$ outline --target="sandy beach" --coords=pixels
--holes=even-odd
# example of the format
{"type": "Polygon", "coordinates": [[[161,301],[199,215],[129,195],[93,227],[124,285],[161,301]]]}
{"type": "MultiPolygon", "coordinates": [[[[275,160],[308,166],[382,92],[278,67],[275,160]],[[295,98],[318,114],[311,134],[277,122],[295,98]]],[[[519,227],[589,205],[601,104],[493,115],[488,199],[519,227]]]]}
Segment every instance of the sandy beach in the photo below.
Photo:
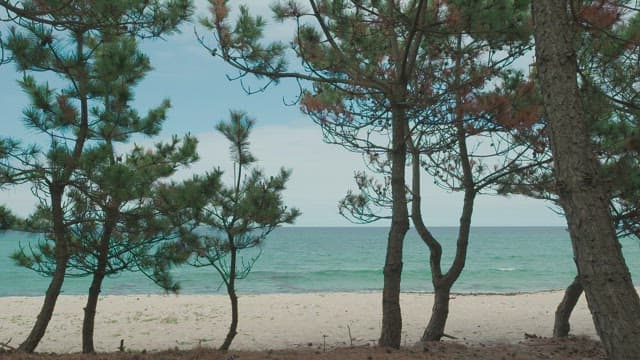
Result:
{"type": "MultiPolygon", "coordinates": [[[[379,335],[381,318],[381,293],[319,293],[315,294],[278,294],[241,296],[239,331],[232,345],[232,349],[251,350],[336,347],[374,343],[379,335]]],[[[127,349],[154,351],[177,348],[188,349],[200,346],[215,347],[221,343],[227,330],[230,314],[228,300],[224,295],[133,295],[129,296],[102,296],[99,302],[95,333],[96,350],[100,352],[116,351],[122,338],[127,349]]],[[[452,296],[447,333],[458,338],[460,342],[477,343],[514,343],[524,339],[524,333],[550,337],[555,308],[562,297],[562,291],[510,295],[456,295],[452,296]]],[[[37,351],[63,353],[80,351],[84,296],[61,296],[46,334],[37,351]]],[[[16,345],[25,338],[34,322],[42,301],[41,297],[1,297],[0,302],[0,341],[12,340],[11,344],[16,345]]],[[[403,314],[403,343],[410,346],[418,340],[426,324],[432,304],[432,294],[403,293],[401,298],[403,314]]],[[[575,310],[572,320],[572,334],[595,337],[595,331],[583,297],[575,310]]]]}

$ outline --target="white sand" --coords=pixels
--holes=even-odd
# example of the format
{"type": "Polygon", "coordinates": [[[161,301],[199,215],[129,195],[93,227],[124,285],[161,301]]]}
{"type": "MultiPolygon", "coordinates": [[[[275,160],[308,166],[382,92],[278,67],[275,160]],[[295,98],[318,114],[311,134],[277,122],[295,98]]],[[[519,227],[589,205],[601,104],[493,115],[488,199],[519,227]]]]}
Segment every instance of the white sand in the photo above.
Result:
{"type": "MultiPolygon", "coordinates": [[[[349,345],[348,325],[355,346],[376,341],[379,335],[381,319],[381,293],[320,293],[316,294],[294,294],[248,295],[240,297],[240,320],[237,334],[231,348],[253,350],[307,347],[310,342],[314,348],[323,345],[323,336],[327,347],[349,345]]],[[[183,349],[199,346],[216,347],[223,341],[230,319],[230,308],[225,295],[184,295],[176,296],[142,295],[138,296],[105,296],[100,299],[96,320],[95,341],[97,351],[116,351],[121,338],[125,340],[125,348],[139,350],[164,350],[177,347],[183,349]]],[[[525,332],[545,336],[551,335],[555,308],[562,297],[562,292],[543,292],[539,293],[511,295],[453,295],[451,302],[449,319],[446,332],[463,340],[474,342],[515,342],[522,340],[525,332]]],[[[41,352],[77,352],[81,350],[81,328],[85,296],[61,296],[46,334],[37,350],[41,352]]],[[[17,345],[27,336],[41,306],[42,297],[0,297],[0,343],[12,338],[11,344],[17,345]]],[[[430,314],[433,294],[402,294],[403,328],[403,342],[409,346],[419,339],[430,314]]],[[[572,334],[596,336],[583,296],[578,304],[571,321],[572,334]]]]}

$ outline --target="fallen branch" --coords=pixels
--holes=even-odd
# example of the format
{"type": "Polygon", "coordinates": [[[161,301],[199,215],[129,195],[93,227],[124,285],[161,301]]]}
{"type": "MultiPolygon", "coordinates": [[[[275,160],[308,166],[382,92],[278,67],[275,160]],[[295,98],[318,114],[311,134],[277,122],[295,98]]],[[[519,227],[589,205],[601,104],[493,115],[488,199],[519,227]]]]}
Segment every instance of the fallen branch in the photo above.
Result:
{"type": "Polygon", "coordinates": [[[458,339],[457,337],[443,333],[442,336],[448,338],[456,340],[458,339]]]}
{"type": "Polygon", "coordinates": [[[11,351],[15,351],[18,350],[14,347],[9,345],[10,341],[11,343],[12,338],[11,338],[5,342],[4,343],[0,342],[0,349],[2,349],[11,351]]]}

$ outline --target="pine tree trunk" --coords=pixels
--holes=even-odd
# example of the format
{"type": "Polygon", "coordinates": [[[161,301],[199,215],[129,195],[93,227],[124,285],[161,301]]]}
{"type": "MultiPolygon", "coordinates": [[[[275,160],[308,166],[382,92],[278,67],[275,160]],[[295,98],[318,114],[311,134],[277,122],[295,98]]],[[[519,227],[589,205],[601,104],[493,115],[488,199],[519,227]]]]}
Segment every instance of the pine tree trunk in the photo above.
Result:
{"type": "Polygon", "coordinates": [[[231,303],[232,317],[231,323],[223,344],[220,346],[220,350],[224,351],[228,350],[233,340],[237,333],[238,317],[238,298],[236,293],[234,289],[230,288],[229,287],[228,292],[229,298],[231,303]]]}
{"type": "Polygon", "coordinates": [[[235,290],[236,264],[236,257],[237,255],[235,247],[230,250],[231,254],[229,277],[229,281],[227,283],[227,290],[231,304],[232,318],[230,326],[228,332],[224,341],[218,350],[224,351],[228,350],[233,340],[237,333],[238,317],[238,299],[235,290]]]}
{"type": "Polygon", "coordinates": [[[400,291],[402,267],[403,247],[404,238],[409,226],[409,219],[406,196],[405,173],[406,154],[405,123],[404,109],[397,105],[392,107],[392,132],[393,130],[391,155],[392,167],[391,184],[393,201],[391,226],[388,237],[384,272],[384,281],[382,305],[382,326],[380,338],[378,342],[380,346],[386,347],[399,348],[401,343],[402,327],[402,319],[400,305],[400,291]]]}
{"type": "Polygon", "coordinates": [[[57,261],[57,265],[48,288],[45,294],[44,301],[36,321],[30,333],[25,341],[18,346],[18,351],[26,352],[30,353],[34,352],[40,341],[43,338],[54,311],[57,299],[60,293],[64,281],[66,270],[66,256],[63,260],[57,261]]]}
{"type": "Polygon", "coordinates": [[[583,289],[578,276],[572,282],[566,289],[562,300],[556,309],[554,326],[553,331],[553,337],[568,337],[570,330],[570,316],[578,301],[583,291],[583,289]]]}
{"type": "Polygon", "coordinates": [[[94,274],[92,282],[89,291],[86,305],[84,309],[84,315],[82,331],[82,349],[83,353],[95,353],[93,337],[94,333],[94,325],[98,299],[101,289],[101,285],[105,277],[104,268],[94,274]]]}
{"type": "Polygon", "coordinates": [[[424,331],[421,340],[424,341],[440,341],[444,333],[445,327],[449,312],[449,305],[451,285],[442,285],[442,286],[435,288],[434,299],[434,304],[432,308],[432,314],[427,326],[424,331]]]}
{"type": "MultiPolygon", "coordinates": [[[[462,182],[464,189],[464,196],[454,259],[448,271],[443,275],[441,263],[442,251],[441,245],[428,230],[422,218],[421,211],[420,153],[411,142],[412,158],[412,217],[414,225],[423,242],[429,247],[431,276],[434,287],[434,302],[431,317],[421,339],[423,341],[439,341],[443,337],[449,310],[449,301],[451,288],[459,277],[465,266],[476,191],[468,148],[466,142],[467,134],[464,126],[463,93],[459,89],[456,98],[456,112],[455,125],[460,164],[463,173],[462,182]]],[[[455,88],[461,89],[460,84],[462,56],[456,56],[455,77],[455,88]]],[[[462,50],[462,34],[457,37],[457,54],[462,50]]]]}
{"type": "Polygon", "coordinates": [[[90,286],[86,305],[84,309],[84,315],[82,331],[82,343],[83,353],[94,353],[95,351],[93,339],[95,318],[98,300],[101,290],[101,286],[106,275],[111,237],[119,215],[118,211],[113,209],[119,209],[120,203],[113,204],[106,212],[107,217],[105,221],[98,251],[97,265],[94,271],[92,282],[90,286]]]}
{"type": "Polygon", "coordinates": [[[619,244],[609,209],[609,195],[603,182],[599,177],[599,164],[595,156],[589,135],[588,126],[577,88],[577,65],[573,34],[575,30],[571,25],[567,1],[551,0],[537,0],[532,2],[532,12],[535,22],[535,31],[537,66],[547,118],[549,122],[555,173],[560,203],[566,215],[572,242],[575,260],[578,267],[579,281],[583,287],[596,329],[609,359],[615,360],[640,359],[640,299],[634,287],[619,244]]]}
{"type": "Polygon", "coordinates": [[[52,204],[51,202],[54,235],[55,239],[55,256],[56,266],[49,285],[47,289],[42,307],[35,323],[30,333],[25,341],[18,347],[18,351],[26,352],[30,353],[34,352],[45,333],[54,311],[57,300],[62,288],[66,274],[67,264],[69,254],[68,245],[63,221],[62,198],[64,187],[51,184],[50,189],[52,204]]]}

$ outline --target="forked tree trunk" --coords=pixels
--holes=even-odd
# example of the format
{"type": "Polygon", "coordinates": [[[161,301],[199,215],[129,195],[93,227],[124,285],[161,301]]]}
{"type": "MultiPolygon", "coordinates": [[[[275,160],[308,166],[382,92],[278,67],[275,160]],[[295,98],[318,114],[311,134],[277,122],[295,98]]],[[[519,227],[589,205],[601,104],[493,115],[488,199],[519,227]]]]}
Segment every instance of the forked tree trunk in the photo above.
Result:
{"type": "Polygon", "coordinates": [[[582,285],[580,283],[578,275],[566,289],[562,300],[558,306],[555,313],[555,318],[553,332],[553,337],[568,337],[570,330],[570,319],[572,312],[576,305],[583,291],[582,285]]]}
{"type": "Polygon", "coordinates": [[[465,266],[473,207],[475,196],[475,191],[466,191],[456,247],[456,252],[452,265],[446,274],[442,273],[441,263],[442,249],[440,244],[427,229],[422,219],[420,210],[421,198],[419,187],[420,181],[420,173],[419,156],[413,155],[412,219],[417,231],[424,243],[430,248],[430,265],[432,280],[434,287],[434,302],[430,319],[423,333],[421,341],[439,341],[445,334],[445,328],[448,315],[451,288],[460,275],[465,266]]]}
{"type": "Polygon", "coordinates": [[[560,203],[566,215],[580,282],[583,287],[596,329],[609,359],[614,360],[640,359],[640,299],[633,285],[630,274],[623,257],[609,209],[609,195],[599,173],[599,163],[595,157],[577,85],[577,66],[574,36],[575,29],[570,22],[569,6],[567,0],[537,0],[532,2],[532,13],[534,18],[537,66],[547,118],[549,123],[555,172],[560,203]]]}
{"type": "MultiPolygon", "coordinates": [[[[439,341],[445,334],[445,327],[449,312],[449,304],[451,288],[459,277],[465,266],[476,191],[468,148],[466,142],[467,133],[464,126],[463,95],[460,84],[462,69],[462,56],[456,56],[455,71],[455,81],[458,91],[456,95],[456,111],[455,115],[456,141],[459,153],[460,164],[462,172],[462,183],[464,190],[464,196],[454,259],[448,271],[443,274],[441,265],[442,249],[441,245],[428,230],[422,218],[421,209],[420,153],[411,141],[412,159],[412,219],[418,233],[430,250],[430,265],[432,281],[434,288],[434,302],[430,319],[421,338],[422,341],[439,341]]],[[[462,34],[457,37],[457,47],[458,55],[462,48],[462,34]]]]}
{"type": "Polygon", "coordinates": [[[384,283],[382,301],[382,325],[379,345],[385,347],[399,348],[401,343],[402,327],[402,320],[400,304],[400,292],[404,238],[409,226],[409,219],[406,196],[405,179],[406,149],[404,107],[396,105],[392,107],[392,149],[391,154],[392,168],[391,183],[393,204],[391,226],[388,236],[384,273],[384,283]]]}
{"type": "Polygon", "coordinates": [[[228,332],[225,339],[223,343],[219,349],[223,351],[227,351],[237,333],[238,317],[238,300],[235,288],[236,266],[236,260],[237,252],[235,248],[233,248],[229,251],[231,252],[229,279],[227,283],[227,290],[231,304],[231,308],[232,318],[228,332]]]}

